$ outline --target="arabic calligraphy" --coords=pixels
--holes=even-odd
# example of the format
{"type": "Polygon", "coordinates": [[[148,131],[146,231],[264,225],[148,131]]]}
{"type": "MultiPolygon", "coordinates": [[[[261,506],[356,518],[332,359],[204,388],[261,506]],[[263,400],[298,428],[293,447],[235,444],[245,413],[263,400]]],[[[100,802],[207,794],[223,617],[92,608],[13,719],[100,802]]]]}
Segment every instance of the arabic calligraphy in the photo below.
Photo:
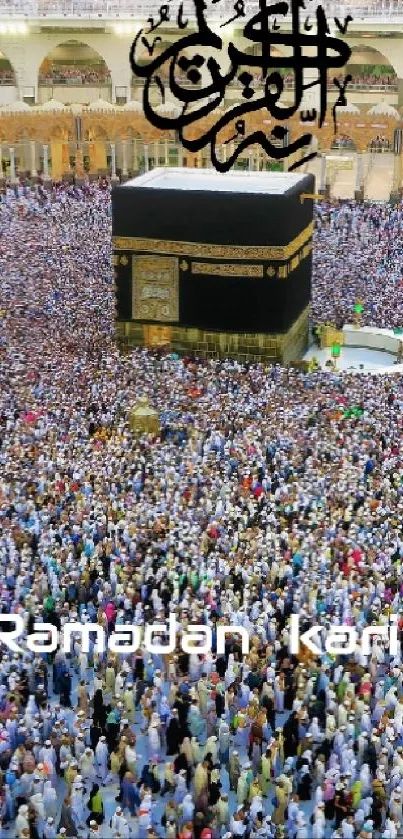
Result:
{"type": "MultiPolygon", "coordinates": [[[[146,119],[159,130],[175,131],[184,149],[195,154],[210,144],[211,162],[218,172],[228,172],[248,147],[258,143],[273,160],[284,159],[302,150],[303,154],[288,167],[291,171],[316,156],[317,151],[311,151],[312,133],[305,133],[291,140],[289,131],[284,123],[299,110],[301,122],[317,122],[319,130],[323,125],[327,113],[328,71],[343,68],[351,56],[351,48],[336,35],[331,35],[327,17],[320,4],[308,15],[305,11],[305,0],[283,0],[270,4],[265,0],[258,0],[259,7],[247,21],[247,0],[235,0],[231,16],[213,28],[207,22],[208,8],[206,0],[190,0],[194,6],[195,20],[185,17],[182,1],[175,10],[175,0],[169,0],[160,6],[158,19],[148,18],[147,26],[138,31],[131,47],[130,60],[133,74],[143,80],[143,109],[146,119]],[[225,33],[225,26],[233,26],[235,20],[242,27],[242,38],[249,46],[242,50],[225,33]],[[240,85],[240,101],[223,112],[219,107],[223,105],[229,86],[234,83],[240,85]],[[292,104],[285,104],[281,99],[284,89],[283,68],[293,73],[292,104]],[[302,110],[306,91],[318,88],[318,107],[302,110]],[[170,41],[166,48],[161,36],[164,26],[169,27],[170,41]],[[229,152],[223,160],[217,149],[224,145],[229,152]],[[265,131],[268,118],[274,118],[277,124],[265,131]],[[177,27],[176,34],[170,37],[175,22],[177,27]]],[[[352,77],[347,74],[344,80],[332,79],[338,94],[332,109],[335,133],[337,129],[337,108],[346,104],[346,88],[352,77]]],[[[353,18],[347,16],[344,21],[334,18],[335,29],[344,36],[353,18]]],[[[207,0],[217,9],[224,0],[207,0]]]]}
{"type": "Polygon", "coordinates": [[[177,322],[179,318],[179,279],[178,260],[172,257],[150,256],[152,255],[142,256],[136,254],[132,259],[132,316],[136,319],[177,322]]]}

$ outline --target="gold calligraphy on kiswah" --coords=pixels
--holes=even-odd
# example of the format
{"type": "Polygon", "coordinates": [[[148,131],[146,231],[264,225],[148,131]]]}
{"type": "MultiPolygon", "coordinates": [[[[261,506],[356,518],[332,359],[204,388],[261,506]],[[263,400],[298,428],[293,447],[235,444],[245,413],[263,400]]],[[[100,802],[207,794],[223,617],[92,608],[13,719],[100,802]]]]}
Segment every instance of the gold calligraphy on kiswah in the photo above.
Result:
{"type": "Polygon", "coordinates": [[[215,263],[193,262],[191,266],[191,273],[198,275],[229,277],[233,276],[240,277],[253,277],[260,278],[264,276],[264,266],[260,264],[256,265],[237,263],[215,263]]]}
{"type": "Polygon", "coordinates": [[[271,159],[280,160],[296,154],[290,169],[294,169],[316,156],[311,146],[312,133],[305,133],[291,140],[287,125],[289,118],[299,111],[301,122],[324,124],[328,103],[328,74],[332,69],[336,74],[331,81],[338,94],[332,110],[335,133],[337,129],[337,107],[347,105],[346,92],[351,75],[340,78],[340,72],[351,56],[351,49],[338,35],[345,35],[352,18],[349,14],[341,21],[335,16],[331,23],[321,5],[308,6],[300,0],[283,0],[270,4],[267,0],[248,6],[244,0],[234,0],[231,14],[227,15],[228,0],[189,0],[186,8],[192,12],[186,16],[183,1],[169,0],[160,6],[158,17],[153,16],[137,32],[130,51],[130,63],[134,76],[143,81],[143,109],[146,119],[159,130],[176,131],[185,150],[195,153],[210,145],[212,165],[220,172],[228,172],[247,147],[259,144],[271,159]],[[292,102],[289,106],[282,101],[285,73],[292,74],[292,102]],[[239,87],[239,96],[235,104],[223,109],[230,85],[239,87]],[[317,107],[306,109],[307,91],[317,88],[317,107]],[[227,27],[233,27],[235,20],[241,39],[235,44],[227,27]],[[259,120],[248,128],[248,116],[261,111],[259,120]],[[216,150],[224,143],[230,153],[224,156],[216,150]]]}
{"type": "Polygon", "coordinates": [[[162,322],[179,322],[179,270],[178,259],[165,256],[132,256],[132,319],[162,322]]]}
{"type": "Polygon", "coordinates": [[[237,260],[244,261],[284,261],[290,258],[313,237],[313,223],[311,223],[286,245],[255,245],[251,246],[239,245],[228,245],[162,240],[138,237],[125,237],[115,236],[112,240],[114,251],[125,251],[146,252],[150,254],[164,254],[191,259],[221,259],[229,261],[237,260]]]}

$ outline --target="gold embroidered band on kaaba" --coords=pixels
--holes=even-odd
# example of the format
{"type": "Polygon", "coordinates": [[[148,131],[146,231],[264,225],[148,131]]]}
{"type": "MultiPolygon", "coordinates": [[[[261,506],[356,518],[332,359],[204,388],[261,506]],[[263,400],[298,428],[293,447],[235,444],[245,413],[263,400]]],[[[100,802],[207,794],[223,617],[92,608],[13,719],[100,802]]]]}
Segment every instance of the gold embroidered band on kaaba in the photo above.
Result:
{"type": "Polygon", "coordinates": [[[244,277],[264,277],[264,265],[259,265],[239,263],[220,263],[191,262],[191,273],[196,275],[200,274],[205,275],[229,277],[233,276],[244,277]]]}
{"type": "Polygon", "coordinates": [[[145,252],[155,254],[163,254],[181,257],[198,258],[240,260],[263,260],[286,261],[310,240],[313,234],[313,223],[311,223],[293,240],[288,245],[282,246],[237,245],[239,246],[162,240],[136,237],[124,237],[116,236],[112,238],[112,242],[114,250],[130,250],[138,252],[145,252]]]}

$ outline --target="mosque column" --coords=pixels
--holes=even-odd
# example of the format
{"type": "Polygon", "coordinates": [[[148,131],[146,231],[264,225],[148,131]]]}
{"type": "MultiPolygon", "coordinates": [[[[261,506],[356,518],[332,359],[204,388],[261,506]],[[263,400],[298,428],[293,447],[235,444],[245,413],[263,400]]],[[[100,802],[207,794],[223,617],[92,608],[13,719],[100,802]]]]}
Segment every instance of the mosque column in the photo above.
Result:
{"type": "Polygon", "coordinates": [[[363,177],[363,156],[361,153],[357,153],[356,158],[356,168],[355,191],[355,199],[360,201],[364,200],[363,177]]]}
{"type": "Polygon", "coordinates": [[[148,172],[149,170],[149,162],[148,149],[148,145],[146,144],[145,143],[143,147],[144,151],[144,166],[145,172],[148,172]]]}
{"type": "Polygon", "coordinates": [[[38,176],[36,166],[36,145],[35,140],[30,141],[31,163],[31,178],[37,178],[38,176]]]}
{"type": "Polygon", "coordinates": [[[133,170],[137,175],[138,171],[138,150],[137,143],[138,143],[137,139],[134,139],[133,144],[133,170]]]}
{"type": "Polygon", "coordinates": [[[47,144],[43,144],[43,172],[44,178],[49,178],[49,167],[48,150],[48,146],[47,144]]]}
{"type": "Polygon", "coordinates": [[[185,154],[182,145],[179,143],[175,143],[175,146],[177,154],[177,166],[179,167],[183,167],[184,165],[185,154]]]}
{"type": "Polygon", "coordinates": [[[159,141],[157,140],[155,141],[154,142],[154,168],[157,168],[159,165],[159,141]]]}
{"type": "Polygon", "coordinates": [[[43,144],[43,180],[45,185],[49,185],[51,180],[49,173],[49,158],[48,154],[49,148],[48,144],[43,144]]]}
{"type": "MultiPolygon", "coordinates": [[[[317,152],[318,142],[314,132],[318,124],[318,120],[320,112],[320,87],[318,83],[303,92],[302,99],[298,112],[300,114],[304,114],[306,121],[298,130],[299,135],[306,132],[312,134],[312,139],[310,144],[304,148],[293,157],[293,162],[312,153],[317,152]],[[311,119],[306,118],[311,117],[311,119]]],[[[319,72],[317,68],[304,68],[303,73],[303,84],[306,85],[319,81],[319,72]]],[[[322,159],[320,169],[319,188],[319,192],[325,194],[327,189],[326,178],[326,158],[322,159]],[[322,165],[324,168],[324,174],[322,179],[322,165]]],[[[291,158],[288,158],[288,165],[291,165],[291,158]]],[[[306,55],[312,54],[309,48],[306,55]]],[[[325,119],[329,118],[328,112],[325,119]]]]}
{"type": "Polygon", "coordinates": [[[116,147],[115,143],[111,143],[111,181],[114,182],[118,182],[119,179],[118,179],[116,171],[116,147]]]}
{"type": "MultiPolygon", "coordinates": [[[[318,115],[320,107],[320,87],[318,83],[313,86],[303,91],[302,100],[300,106],[299,111],[311,111],[315,109],[318,115]]],[[[303,84],[308,85],[319,81],[319,72],[317,68],[304,68],[303,73],[303,84]]],[[[311,51],[308,49],[307,54],[311,51]]]]}
{"type": "Polygon", "coordinates": [[[128,177],[127,154],[127,140],[123,138],[122,143],[122,176],[125,181],[128,177]]]}
{"type": "Polygon", "coordinates": [[[10,147],[9,149],[10,159],[10,174],[11,184],[15,185],[19,183],[19,180],[16,175],[15,160],[15,151],[14,147],[10,147]]]}
{"type": "Polygon", "coordinates": [[[390,198],[393,201],[400,201],[402,197],[402,168],[403,170],[402,161],[402,153],[397,153],[399,154],[394,153],[393,158],[393,183],[390,198]]]}
{"type": "Polygon", "coordinates": [[[164,142],[165,158],[165,164],[163,164],[167,167],[169,167],[169,148],[168,141],[166,138],[164,142]]]}
{"type": "Polygon", "coordinates": [[[319,194],[324,195],[327,193],[326,174],[326,155],[322,154],[319,158],[320,165],[319,172],[319,186],[318,190],[319,194]]]}

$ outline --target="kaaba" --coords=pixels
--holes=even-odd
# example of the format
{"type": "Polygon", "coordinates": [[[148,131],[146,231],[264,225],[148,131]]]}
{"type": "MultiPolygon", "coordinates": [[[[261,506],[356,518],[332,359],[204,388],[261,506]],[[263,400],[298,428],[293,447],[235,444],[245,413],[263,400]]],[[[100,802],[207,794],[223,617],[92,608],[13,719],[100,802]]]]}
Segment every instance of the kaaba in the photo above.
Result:
{"type": "Polygon", "coordinates": [[[114,188],[112,194],[112,234],[117,303],[117,333],[123,342],[147,345],[170,345],[174,350],[210,357],[232,356],[252,360],[269,359],[290,362],[300,357],[307,346],[312,263],[313,204],[314,176],[293,173],[238,171],[220,174],[215,170],[158,168],[114,188]]]}

